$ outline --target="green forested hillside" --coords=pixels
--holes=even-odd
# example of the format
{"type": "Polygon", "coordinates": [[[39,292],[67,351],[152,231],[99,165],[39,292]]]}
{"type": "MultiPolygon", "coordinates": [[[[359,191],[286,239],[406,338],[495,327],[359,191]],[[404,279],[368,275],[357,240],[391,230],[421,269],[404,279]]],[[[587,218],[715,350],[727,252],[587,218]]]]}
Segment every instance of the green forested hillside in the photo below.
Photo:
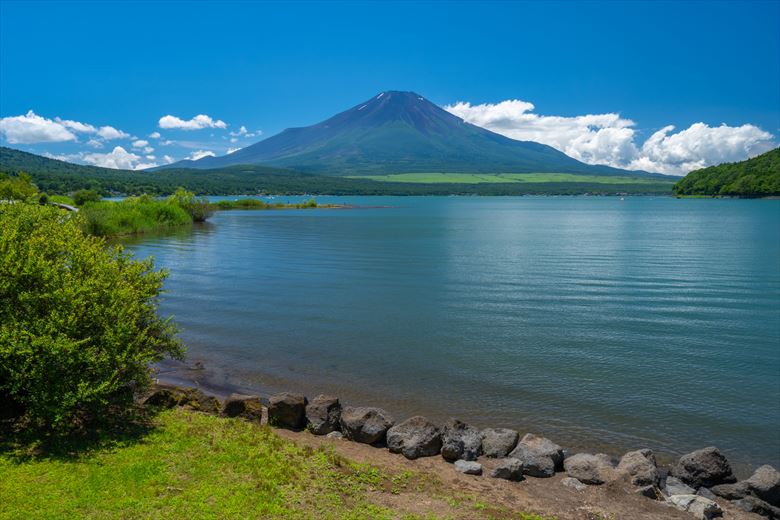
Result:
{"type": "Polygon", "coordinates": [[[80,189],[94,189],[103,195],[118,194],[134,195],[139,194],[169,195],[181,186],[199,195],[233,195],[262,193],[284,195],[306,194],[323,195],[558,195],[633,193],[642,194],[670,194],[672,183],[663,179],[629,178],[620,179],[610,178],[608,183],[601,177],[584,175],[544,181],[536,178],[530,182],[491,182],[469,183],[441,182],[386,182],[364,178],[349,178],[303,173],[286,169],[255,165],[240,165],[214,169],[194,169],[182,168],[153,171],[129,171],[73,164],[43,157],[10,148],[0,147],[0,174],[25,172],[31,175],[38,189],[49,194],[68,194],[80,189]]]}
{"type": "Polygon", "coordinates": [[[725,163],[717,166],[713,166],[691,172],[674,186],[673,190],[675,195],[682,196],[691,196],[695,195],[710,196],[761,197],[780,195],[780,147],[746,161],[732,163],[725,163]]]}

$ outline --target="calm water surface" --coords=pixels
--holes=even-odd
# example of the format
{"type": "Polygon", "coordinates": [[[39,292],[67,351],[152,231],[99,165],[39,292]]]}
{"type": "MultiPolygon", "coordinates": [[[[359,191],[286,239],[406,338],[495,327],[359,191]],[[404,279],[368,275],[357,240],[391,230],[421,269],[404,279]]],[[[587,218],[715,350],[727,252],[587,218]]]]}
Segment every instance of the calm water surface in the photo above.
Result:
{"type": "Polygon", "coordinates": [[[349,404],[383,405],[399,419],[418,412],[440,420],[452,415],[480,426],[503,426],[542,433],[568,447],[617,451],[648,446],[672,455],[714,443],[740,464],[780,463],[780,200],[676,200],[669,198],[600,198],[320,197],[318,202],[346,202],[366,207],[342,210],[234,211],[217,213],[210,223],[187,233],[138,239],[127,246],[139,257],[153,256],[158,266],[171,269],[162,311],[175,317],[193,360],[202,360],[213,383],[264,393],[285,389],[333,393],[349,404]]]}

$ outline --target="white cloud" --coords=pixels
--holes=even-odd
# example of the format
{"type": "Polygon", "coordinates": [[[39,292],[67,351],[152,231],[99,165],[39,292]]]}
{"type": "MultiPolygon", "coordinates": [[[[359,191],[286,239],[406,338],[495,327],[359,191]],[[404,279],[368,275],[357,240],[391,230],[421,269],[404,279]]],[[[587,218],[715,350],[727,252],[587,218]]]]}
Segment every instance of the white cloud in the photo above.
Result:
{"type": "Polygon", "coordinates": [[[241,149],[242,148],[228,148],[227,153],[227,154],[231,154],[241,149]]]}
{"type": "MultiPolygon", "coordinates": [[[[258,130],[254,132],[249,132],[246,127],[242,125],[237,132],[230,132],[229,135],[235,138],[240,137],[247,137],[245,138],[252,137],[262,135],[262,131],[258,130]]],[[[231,142],[235,142],[237,139],[231,139],[231,142]]]]}
{"type": "Polygon", "coordinates": [[[214,120],[209,115],[200,114],[189,120],[184,120],[178,117],[171,115],[167,115],[159,119],[159,124],[160,128],[168,129],[197,130],[205,128],[219,128],[223,129],[227,127],[227,124],[221,120],[214,120]]]}
{"type": "Polygon", "coordinates": [[[231,137],[230,140],[231,143],[236,143],[238,140],[239,139],[235,137],[231,137]]]}
{"type": "Polygon", "coordinates": [[[150,133],[148,137],[155,139],[159,139],[161,136],[161,134],[160,133],[155,131],[155,132],[150,133]]]}
{"type": "Polygon", "coordinates": [[[129,138],[130,135],[122,131],[111,126],[101,126],[97,131],[97,135],[107,140],[129,138]]]}
{"type": "Polygon", "coordinates": [[[198,150],[192,152],[187,158],[194,161],[200,159],[204,157],[213,157],[217,155],[213,151],[203,150],[198,150]]]}
{"type": "Polygon", "coordinates": [[[87,145],[97,149],[103,148],[104,145],[103,142],[97,139],[92,138],[87,141],[87,145]]]}
{"type": "Polygon", "coordinates": [[[169,155],[165,155],[163,156],[163,160],[166,164],[170,164],[174,162],[175,160],[174,158],[169,155]]]}
{"type": "Polygon", "coordinates": [[[63,120],[56,116],[55,120],[62,125],[74,131],[84,133],[94,133],[98,130],[94,126],[87,124],[75,121],[69,120],[63,120]]]}
{"type": "Polygon", "coordinates": [[[772,135],[752,125],[710,127],[703,123],[697,123],[685,130],[671,135],[672,127],[667,127],[655,133],[641,147],[636,143],[635,123],[615,113],[582,115],[572,117],[531,114],[534,104],[519,100],[509,100],[494,104],[473,105],[462,101],[443,108],[468,122],[514,139],[537,142],[549,145],[580,161],[591,164],[604,164],[621,168],[646,170],[674,174],[683,174],[693,169],[726,161],[744,160],[774,147],[772,135]]]}
{"type": "Polygon", "coordinates": [[[135,169],[140,165],[141,157],[131,152],[126,151],[122,146],[117,146],[109,153],[87,153],[82,155],[81,159],[86,163],[108,168],[121,169],[135,169]]]}
{"type": "Polygon", "coordinates": [[[145,140],[140,139],[133,142],[132,145],[133,148],[142,148],[148,146],[149,142],[145,140]]]}
{"type": "Polygon", "coordinates": [[[155,167],[159,165],[158,164],[153,162],[149,163],[139,163],[132,169],[137,170],[142,170],[155,167]]]}
{"type": "Polygon", "coordinates": [[[150,146],[146,146],[143,148],[143,152],[147,154],[149,154],[155,151],[156,150],[152,147],[150,146]]]}
{"type": "Polygon", "coordinates": [[[59,122],[44,118],[35,114],[31,109],[27,114],[17,116],[5,117],[0,119],[0,132],[10,144],[28,144],[50,142],[56,142],[75,141],[76,137],[66,126],[59,122]]]}
{"type": "Polygon", "coordinates": [[[147,155],[144,157],[148,160],[154,160],[157,158],[153,155],[147,155]]]}

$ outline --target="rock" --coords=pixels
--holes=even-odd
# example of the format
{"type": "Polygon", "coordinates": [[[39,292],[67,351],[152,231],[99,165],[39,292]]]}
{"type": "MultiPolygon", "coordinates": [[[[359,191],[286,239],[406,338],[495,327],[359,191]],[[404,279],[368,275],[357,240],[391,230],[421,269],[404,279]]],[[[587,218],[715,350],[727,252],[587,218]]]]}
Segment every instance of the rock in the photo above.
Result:
{"type": "Polygon", "coordinates": [[[465,474],[472,475],[482,475],[482,468],[481,464],[473,461],[461,460],[457,460],[454,464],[455,469],[460,472],[465,474]]]}
{"type": "Polygon", "coordinates": [[[578,491],[582,491],[586,489],[587,485],[575,478],[570,477],[566,477],[561,480],[561,484],[567,487],[574,489],[578,491]]]}
{"type": "Polygon", "coordinates": [[[709,520],[715,517],[722,515],[722,510],[718,504],[711,500],[694,494],[689,494],[685,495],[672,495],[666,501],[678,509],[692,513],[697,520],[709,520]]]}
{"type": "Polygon", "coordinates": [[[514,430],[503,428],[487,428],[482,431],[482,451],[485,456],[493,458],[502,458],[507,456],[516,446],[518,442],[519,436],[518,432],[514,430]]]}
{"type": "Polygon", "coordinates": [[[335,439],[343,439],[343,433],[339,431],[334,431],[325,435],[326,438],[335,439]]]}
{"type": "Polygon", "coordinates": [[[490,476],[494,478],[498,478],[513,481],[518,481],[523,480],[523,467],[522,462],[514,458],[505,458],[492,470],[490,476]]]}
{"type": "Polygon", "coordinates": [[[178,405],[182,396],[181,388],[158,385],[155,385],[151,393],[143,402],[145,405],[167,409],[178,405]]]}
{"type": "Polygon", "coordinates": [[[341,406],[338,398],[320,394],[309,403],[305,407],[306,418],[308,422],[307,427],[314,435],[325,435],[331,432],[339,430],[340,426],[341,406]]]}
{"type": "Polygon", "coordinates": [[[734,484],[722,484],[710,487],[710,492],[720,497],[730,500],[737,500],[743,498],[750,493],[749,485],[744,481],[733,483],[734,484]]]}
{"type": "Polygon", "coordinates": [[[387,434],[387,445],[390,452],[401,453],[408,459],[437,455],[440,451],[442,445],[440,429],[425,418],[420,416],[415,416],[388,429],[387,434]]]}
{"type": "Polygon", "coordinates": [[[509,456],[520,458],[514,455],[515,451],[519,454],[527,454],[535,456],[547,457],[551,459],[554,465],[555,471],[560,471],[563,467],[563,460],[564,458],[563,449],[558,445],[546,438],[529,433],[524,436],[519,442],[517,446],[509,456]]]}
{"type": "Polygon", "coordinates": [[[670,474],[697,489],[702,486],[709,487],[725,483],[734,483],[736,479],[726,458],[714,447],[707,447],[682,456],[676,465],[672,467],[670,474]]]}
{"type": "Polygon", "coordinates": [[[476,460],[481,453],[482,438],[479,430],[458,420],[452,419],[443,427],[441,437],[442,441],[441,454],[444,459],[451,462],[460,459],[471,461],[476,460]]]}
{"type": "Polygon", "coordinates": [[[714,501],[718,497],[713,493],[708,488],[702,487],[697,490],[695,494],[714,501]]]}
{"type": "Polygon", "coordinates": [[[261,422],[262,416],[262,403],[258,396],[251,396],[236,394],[231,394],[225,401],[223,406],[221,415],[227,417],[238,417],[255,422],[261,422]]]}
{"type": "Polygon", "coordinates": [[[746,480],[751,490],[757,497],[773,506],[780,506],[780,473],[776,469],[769,465],[765,465],[758,468],[751,477],[746,480]]]}
{"type": "Polygon", "coordinates": [[[635,493],[641,496],[655,500],[659,500],[661,496],[660,490],[654,485],[645,485],[647,486],[638,487],[635,491],[635,493]]]}
{"type": "Polygon", "coordinates": [[[207,394],[196,388],[186,388],[181,390],[181,396],[178,404],[197,411],[217,415],[221,412],[222,406],[221,402],[215,397],[207,394]]]}
{"type": "Polygon", "coordinates": [[[599,454],[595,455],[584,453],[579,453],[564,460],[564,466],[565,470],[569,476],[577,479],[586,484],[595,485],[599,485],[604,483],[611,478],[614,468],[614,464],[612,458],[604,454],[599,454]]]}
{"type": "Polygon", "coordinates": [[[659,474],[653,452],[649,448],[636,451],[628,452],[622,457],[617,467],[617,472],[625,474],[629,476],[633,485],[638,486],[655,486],[659,480],[659,474]]]}
{"type": "Polygon", "coordinates": [[[680,480],[674,477],[669,476],[666,479],[664,487],[662,488],[664,492],[667,496],[678,495],[682,495],[695,494],[696,490],[687,485],[680,480]]]}
{"type": "Polygon", "coordinates": [[[736,507],[744,511],[754,513],[768,518],[771,520],[780,520],[780,508],[775,507],[764,501],[754,496],[749,495],[741,499],[733,501],[732,502],[736,507]]]}
{"type": "Polygon", "coordinates": [[[347,439],[366,444],[376,444],[385,441],[386,432],[394,424],[394,420],[390,414],[383,409],[372,407],[347,407],[342,409],[341,418],[341,428],[344,435],[347,439]]]}
{"type": "Polygon", "coordinates": [[[306,423],[305,410],[307,401],[304,395],[287,392],[272,395],[269,400],[268,413],[269,424],[273,426],[284,428],[299,429],[303,428],[306,423]]]}

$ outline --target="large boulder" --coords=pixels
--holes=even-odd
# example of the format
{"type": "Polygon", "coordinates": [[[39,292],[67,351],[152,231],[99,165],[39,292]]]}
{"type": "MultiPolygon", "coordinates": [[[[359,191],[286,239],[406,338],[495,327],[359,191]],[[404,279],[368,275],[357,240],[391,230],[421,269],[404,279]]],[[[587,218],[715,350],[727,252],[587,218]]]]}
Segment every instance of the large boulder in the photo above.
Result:
{"type": "Polygon", "coordinates": [[[387,430],[394,425],[394,419],[390,414],[381,408],[369,407],[344,407],[341,413],[341,428],[344,435],[347,439],[361,443],[372,444],[384,443],[387,430]]]}
{"type": "Polygon", "coordinates": [[[676,465],[672,467],[670,474],[695,488],[703,487],[710,487],[725,483],[732,483],[736,481],[729,463],[716,447],[707,447],[682,456],[676,465]]]}
{"type": "Polygon", "coordinates": [[[529,433],[522,438],[512,452],[510,452],[509,457],[516,458],[522,462],[524,467],[524,473],[531,476],[544,478],[553,476],[555,472],[562,469],[563,459],[563,449],[558,445],[546,438],[529,433]]]}
{"type": "Polygon", "coordinates": [[[455,419],[452,419],[445,424],[442,430],[442,441],[441,454],[444,459],[451,462],[461,459],[469,461],[476,460],[481,453],[482,439],[480,431],[475,428],[455,419]]]}
{"type": "Polygon", "coordinates": [[[307,402],[305,397],[301,394],[285,392],[271,396],[269,400],[268,413],[269,424],[277,427],[295,429],[302,429],[306,424],[305,410],[307,402]]]}
{"type": "Polygon", "coordinates": [[[387,434],[387,446],[390,452],[403,454],[407,459],[415,459],[421,457],[438,455],[442,445],[440,429],[426,418],[419,416],[415,416],[388,429],[387,434]]]}
{"type": "Polygon", "coordinates": [[[316,397],[310,402],[305,407],[306,418],[308,422],[307,427],[314,435],[325,435],[329,433],[340,429],[341,406],[338,398],[321,394],[316,397]]]}
{"type": "Polygon", "coordinates": [[[193,410],[216,415],[221,412],[222,406],[221,402],[216,397],[207,394],[196,388],[186,388],[182,390],[179,405],[193,410]]]}
{"type": "Polygon", "coordinates": [[[722,515],[722,510],[719,505],[712,500],[693,494],[687,495],[673,495],[667,498],[667,502],[678,509],[692,513],[697,520],[709,520],[722,515]]]}
{"type": "Polygon", "coordinates": [[[696,490],[686,484],[680,480],[674,477],[668,476],[665,480],[661,490],[668,496],[675,495],[679,495],[696,494],[696,490]]]}
{"type": "Polygon", "coordinates": [[[603,454],[596,454],[580,453],[564,459],[564,468],[568,475],[586,484],[593,485],[600,485],[612,479],[615,465],[613,459],[607,455],[603,454]]]}
{"type": "Polygon", "coordinates": [[[518,442],[519,436],[517,431],[505,428],[487,428],[482,431],[482,452],[486,457],[497,458],[502,458],[507,456],[516,446],[518,442]]]}
{"type": "Polygon", "coordinates": [[[750,489],[757,497],[774,506],[780,506],[780,473],[776,469],[769,465],[765,465],[758,468],[746,481],[750,489]]]}
{"type": "Polygon", "coordinates": [[[263,405],[259,397],[237,394],[231,394],[225,401],[222,410],[222,416],[227,417],[239,417],[254,422],[261,422],[263,405]]]}
{"type": "Polygon", "coordinates": [[[513,481],[519,481],[523,480],[523,463],[517,459],[511,458],[504,458],[491,472],[490,476],[494,478],[498,478],[513,481]]]}
{"type": "Polygon", "coordinates": [[[737,483],[715,485],[709,488],[712,493],[728,500],[737,500],[743,498],[750,493],[750,489],[746,481],[736,482],[737,483]]]}
{"type": "Polygon", "coordinates": [[[632,484],[636,486],[653,486],[657,484],[659,480],[659,474],[654,455],[651,449],[643,449],[626,453],[621,459],[617,467],[618,472],[629,476],[632,484]]]}
{"type": "Polygon", "coordinates": [[[149,395],[143,400],[143,404],[149,406],[166,409],[178,406],[181,400],[183,393],[182,389],[174,386],[157,384],[153,386],[149,395]]]}
{"type": "Polygon", "coordinates": [[[774,506],[752,495],[749,495],[741,499],[733,501],[732,502],[736,507],[744,511],[754,513],[766,517],[771,520],[780,520],[780,508],[774,506]]]}

